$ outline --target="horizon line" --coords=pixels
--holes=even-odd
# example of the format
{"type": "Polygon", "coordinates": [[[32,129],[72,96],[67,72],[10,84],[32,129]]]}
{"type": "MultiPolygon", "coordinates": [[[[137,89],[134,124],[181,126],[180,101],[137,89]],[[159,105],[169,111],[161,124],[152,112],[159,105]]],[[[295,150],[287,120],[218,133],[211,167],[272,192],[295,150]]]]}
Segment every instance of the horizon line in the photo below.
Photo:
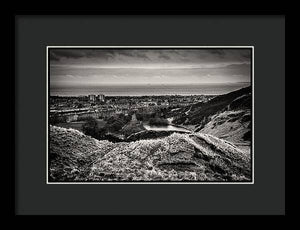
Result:
{"type": "Polygon", "coordinates": [[[148,85],[157,86],[166,86],[171,85],[169,86],[192,85],[200,85],[219,84],[233,84],[250,83],[251,85],[251,81],[245,81],[241,82],[212,82],[194,83],[184,83],[180,84],[172,83],[174,84],[164,83],[154,83],[136,84],[104,84],[94,84],[88,85],[90,84],[76,85],[67,85],[61,86],[55,85],[51,85],[51,82],[50,84],[50,88],[53,87],[87,87],[94,86],[92,87],[110,86],[150,86],[148,85]]]}

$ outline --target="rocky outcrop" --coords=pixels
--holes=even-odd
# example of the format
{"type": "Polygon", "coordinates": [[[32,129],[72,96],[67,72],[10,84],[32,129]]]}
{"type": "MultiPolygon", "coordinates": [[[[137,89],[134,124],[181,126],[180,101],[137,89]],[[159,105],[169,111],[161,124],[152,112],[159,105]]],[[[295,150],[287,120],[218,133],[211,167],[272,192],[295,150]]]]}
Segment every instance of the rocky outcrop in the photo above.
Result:
{"type": "Polygon", "coordinates": [[[50,132],[49,173],[50,181],[142,181],[240,181],[251,181],[251,158],[249,154],[241,150],[231,143],[208,134],[197,133],[187,134],[182,134],[174,133],[169,136],[161,138],[128,142],[113,143],[106,141],[99,141],[85,135],[78,131],[50,126],[50,132]]]}

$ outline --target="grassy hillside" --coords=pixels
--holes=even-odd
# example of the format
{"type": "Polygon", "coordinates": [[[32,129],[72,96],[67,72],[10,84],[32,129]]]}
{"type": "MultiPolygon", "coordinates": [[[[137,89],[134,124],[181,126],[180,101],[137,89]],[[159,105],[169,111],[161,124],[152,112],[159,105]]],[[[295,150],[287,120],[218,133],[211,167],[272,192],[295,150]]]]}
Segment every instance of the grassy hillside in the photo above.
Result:
{"type": "Polygon", "coordinates": [[[210,117],[218,113],[228,109],[233,110],[251,108],[251,87],[248,87],[226,94],[218,96],[205,103],[200,102],[193,105],[185,108],[177,112],[179,114],[172,122],[176,124],[193,125],[197,125],[202,127],[208,122],[210,117]]]}
{"type": "Polygon", "coordinates": [[[50,164],[49,171],[49,181],[63,181],[84,180],[88,174],[90,170],[91,164],[94,160],[104,155],[111,150],[114,146],[111,142],[105,141],[99,141],[95,139],[85,135],[77,130],[58,127],[54,126],[50,126],[49,149],[49,160],[50,164]]]}
{"type": "Polygon", "coordinates": [[[99,141],[72,129],[68,129],[50,126],[50,130],[49,175],[50,181],[249,181],[251,178],[251,162],[250,155],[241,150],[231,143],[208,134],[197,133],[191,134],[182,134],[174,133],[169,136],[157,139],[142,140],[138,141],[113,143],[106,141],[99,141]]]}
{"type": "Polygon", "coordinates": [[[217,96],[206,103],[197,103],[178,112],[179,115],[172,121],[177,124],[181,124],[187,126],[192,126],[194,131],[204,133],[211,134],[222,139],[228,140],[244,150],[249,152],[250,150],[252,134],[251,131],[251,104],[252,102],[251,87],[247,87],[224,95],[217,96]]]}
{"type": "Polygon", "coordinates": [[[204,133],[210,134],[219,138],[230,141],[239,147],[245,150],[250,151],[252,134],[251,133],[251,112],[249,108],[245,110],[237,110],[235,111],[231,110],[227,110],[218,114],[214,115],[210,118],[210,121],[201,128],[195,130],[204,133]]]}

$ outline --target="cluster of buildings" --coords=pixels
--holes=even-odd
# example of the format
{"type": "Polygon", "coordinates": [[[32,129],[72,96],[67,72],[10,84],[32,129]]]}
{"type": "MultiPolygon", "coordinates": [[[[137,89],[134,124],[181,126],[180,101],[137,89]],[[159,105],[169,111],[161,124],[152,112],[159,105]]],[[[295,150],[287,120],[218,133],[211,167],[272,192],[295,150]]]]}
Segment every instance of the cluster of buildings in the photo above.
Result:
{"type": "Polygon", "coordinates": [[[101,94],[97,95],[91,94],[92,95],[88,95],[88,97],[89,101],[94,102],[105,102],[105,95],[101,94]]]}
{"type": "Polygon", "coordinates": [[[50,98],[50,116],[56,116],[65,117],[67,122],[78,121],[86,118],[87,117],[104,118],[119,114],[127,115],[132,112],[135,113],[150,113],[154,112],[158,109],[168,108],[170,106],[184,106],[201,101],[209,100],[212,97],[204,96],[154,96],[132,97],[106,97],[102,94],[95,95],[94,93],[86,96],[72,97],[59,97],[57,96],[50,98]]]}
{"type": "Polygon", "coordinates": [[[105,95],[101,94],[97,95],[93,94],[91,94],[87,96],[83,95],[77,97],[77,98],[79,101],[90,102],[105,102],[105,95]]]}
{"type": "Polygon", "coordinates": [[[97,95],[92,94],[87,96],[70,97],[69,99],[55,98],[49,101],[53,104],[57,105],[60,109],[56,109],[50,108],[50,115],[49,113],[50,119],[52,116],[56,116],[65,117],[67,123],[68,122],[76,121],[90,117],[98,118],[100,114],[98,109],[91,107],[92,106],[85,107],[86,105],[81,108],[75,107],[75,103],[80,103],[84,104],[88,103],[90,106],[90,103],[94,103],[99,102],[104,103],[105,101],[105,95],[101,94],[97,95]]]}

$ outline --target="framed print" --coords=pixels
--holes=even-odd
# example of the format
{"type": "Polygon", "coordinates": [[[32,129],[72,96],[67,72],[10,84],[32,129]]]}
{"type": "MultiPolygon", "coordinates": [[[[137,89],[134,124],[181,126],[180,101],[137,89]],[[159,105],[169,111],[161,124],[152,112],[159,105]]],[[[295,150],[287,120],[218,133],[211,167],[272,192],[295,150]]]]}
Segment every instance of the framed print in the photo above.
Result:
{"type": "Polygon", "coordinates": [[[285,15],[187,15],[15,15],[15,123],[16,129],[15,162],[15,214],[20,215],[285,215],[285,15]]]}
{"type": "Polygon", "coordinates": [[[254,46],[213,46],[209,47],[193,46],[84,46],[49,46],[47,52],[48,110],[47,183],[172,183],[176,182],[195,183],[253,183],[254,166],[253,161],[253,90],[254,46]]]}

